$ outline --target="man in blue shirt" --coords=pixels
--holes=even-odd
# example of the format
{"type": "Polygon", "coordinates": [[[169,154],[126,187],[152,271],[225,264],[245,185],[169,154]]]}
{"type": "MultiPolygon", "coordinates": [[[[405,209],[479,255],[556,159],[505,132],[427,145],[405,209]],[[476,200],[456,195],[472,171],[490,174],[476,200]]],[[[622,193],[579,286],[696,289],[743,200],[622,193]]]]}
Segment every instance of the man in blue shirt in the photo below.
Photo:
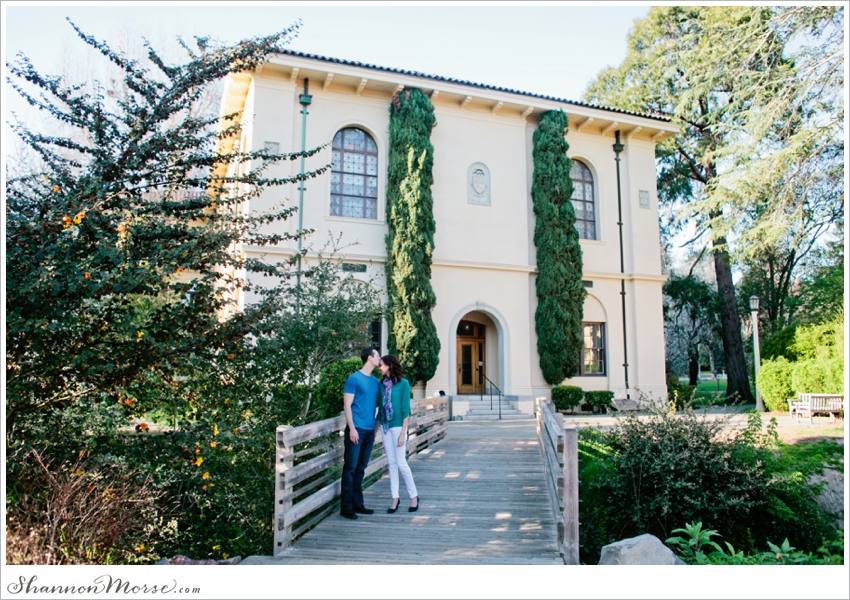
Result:
{"type": "Polygon", "coordinates": [[[376,348],[370,347],[361,351],[362,368],[347,378],[344,390],[344,407],[346,423],[344,434],[344,461],[341,479],[341,516],[350,519],[358,519],[357,514],[373,514],[374,510],[365,508],[363,498],[362,483],[365,471],[369,461],[375,436],[376,424],[375,416],[380,383],[371,373],[380,364],[380,355],[376,348]]]}

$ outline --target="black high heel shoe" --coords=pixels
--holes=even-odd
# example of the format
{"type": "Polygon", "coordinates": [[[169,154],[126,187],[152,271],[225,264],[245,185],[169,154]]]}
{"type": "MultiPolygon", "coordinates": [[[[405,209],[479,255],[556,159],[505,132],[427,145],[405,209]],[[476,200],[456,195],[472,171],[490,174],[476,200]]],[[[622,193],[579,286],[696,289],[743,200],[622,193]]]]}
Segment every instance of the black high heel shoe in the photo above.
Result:
{"type": "Polygon", "coordinates": [[[408,512],[415,512],[418,510],[420,503],[420,501],[419,496],[416,496],[417,503],[415,507],[410,507],[408,508],[408,512]]]}
{"type": "Polygon", "coordinates": [[[398,498],[395,498],[395,506],[393,507],[388,508],[387,513],[390,514],[397,512],[400,501],[398,498]]]}

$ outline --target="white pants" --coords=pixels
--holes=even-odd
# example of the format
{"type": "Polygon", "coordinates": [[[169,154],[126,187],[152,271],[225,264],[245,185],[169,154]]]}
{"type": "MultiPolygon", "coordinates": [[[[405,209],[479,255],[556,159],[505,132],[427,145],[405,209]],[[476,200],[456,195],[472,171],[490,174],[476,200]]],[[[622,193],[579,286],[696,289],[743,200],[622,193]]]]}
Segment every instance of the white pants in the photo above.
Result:
{"type": "Polygon", "coordinates": [[[383,435],[383,446],[388,462],[388,467],[390,479],[391,498],[399,498],[399,478],[398,474],[401,470],[410,499],[418,496],[411,470],[406,460],[406,445],[398,446],[398,439],[402,429],[401,427],[394,427],[389,429],[387,433],[383,435]]]}

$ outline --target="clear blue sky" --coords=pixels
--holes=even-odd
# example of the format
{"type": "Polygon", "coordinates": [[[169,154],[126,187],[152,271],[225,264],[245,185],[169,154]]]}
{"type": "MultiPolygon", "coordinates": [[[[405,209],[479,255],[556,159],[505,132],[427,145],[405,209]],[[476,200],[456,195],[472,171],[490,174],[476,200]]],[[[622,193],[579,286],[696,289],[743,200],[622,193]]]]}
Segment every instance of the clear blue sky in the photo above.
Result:
{"type": "Polygon", "coordinates": [[[153,40],[177,36],[207,35],[232,42],[282,29],[300,18],[304,26],[291,48],[295,50],[413,70],[577,100],[590,80],[605,66],[617,64],[626,56],[626,36],[635,19],[645,16],[649,7],[636,5],[574,6],[355,6],[293,6],[271,4],[207,6],[202,3],[182,6],[161,5],[129,6],[102,4],[95,6],[76,6],[72,4],[15,6],[6,4],[4,43],[7,61],[20,51],[26,54],[42,72],[58,72],[58,54],[75,44],[82,52],[83,42],[71,42],[74,33],[64,19],[69,16],[81,29],[97,38],[115,42],[116,30],[130,23],[153,40]]]}

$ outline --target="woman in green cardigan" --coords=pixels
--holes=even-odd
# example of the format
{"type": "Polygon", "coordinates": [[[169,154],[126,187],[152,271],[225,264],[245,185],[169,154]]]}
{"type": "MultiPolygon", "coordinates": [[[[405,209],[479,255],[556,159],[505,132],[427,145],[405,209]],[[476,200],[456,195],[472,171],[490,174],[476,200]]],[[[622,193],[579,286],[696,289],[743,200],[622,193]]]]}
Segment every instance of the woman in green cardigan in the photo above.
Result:
{"type": "Polygon", "coordinates": [[[399,470],[403,476],[410,499],[409,513],[417,511],[419,506],[419,498],[410,468],[406,460],[406,442],[408,435],[408,424],[411,411],[410,404],[411,390],[409,382],[402,377],[401,365],[395,356],[388,355],[381,358],[379,367],[382,374],[381,399],[379,418],[382,429],[384,450],[387,457],[392,501],[391,505],[387,512],[391,514],[397,511],[399,503],[399,470]]]}

